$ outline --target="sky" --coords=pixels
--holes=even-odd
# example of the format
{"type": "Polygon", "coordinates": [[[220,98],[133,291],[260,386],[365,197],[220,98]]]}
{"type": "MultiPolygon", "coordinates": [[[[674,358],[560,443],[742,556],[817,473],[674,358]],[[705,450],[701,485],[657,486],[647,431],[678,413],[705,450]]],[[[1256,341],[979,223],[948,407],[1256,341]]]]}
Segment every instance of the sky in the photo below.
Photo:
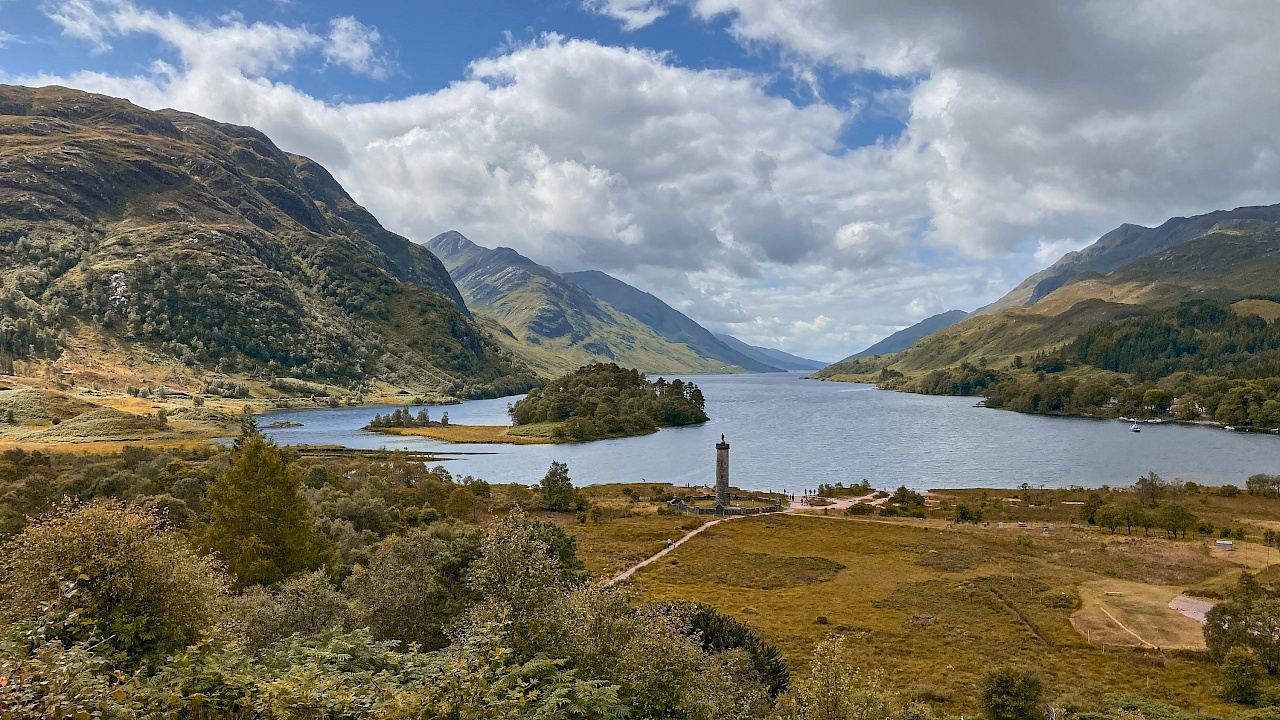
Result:
{"type": "Polygon", "coordinates": [[[365,0],[0,0],[0,83],[55,84],[119,96],[149,108],[171,107],[263,130],[282,148],[320,161],[390,229],[421,243],[452,229],[487,247],[508,246],[560,271],[601,269],[666,300],[712,330],[822,360],[837,360],[931,314],[992,303],[1028,275],[1122,223],[1156,225],[1170,217],[1279,201],[1280,47],[1270,35],[1280,23],[1280,4],[1269,0],[1112,0],[1051,3],[999,0],[941,3],[928,0],[365,0]]]}

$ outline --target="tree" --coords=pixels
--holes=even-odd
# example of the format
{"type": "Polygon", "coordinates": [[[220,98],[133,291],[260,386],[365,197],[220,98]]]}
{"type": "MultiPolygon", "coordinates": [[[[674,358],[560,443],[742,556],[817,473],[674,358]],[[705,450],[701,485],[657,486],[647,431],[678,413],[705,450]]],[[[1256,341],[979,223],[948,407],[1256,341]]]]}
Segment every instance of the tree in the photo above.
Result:
{"type": "Polygon", "coordinates": [[[473,564],[469,577],[471,588],[485,601],[473,610],[472,624],[505,622],[505,640],[522,659],[531,659],[550,644],[556,632],[554,625],[545,621],[545,616],[576,583],[567,575],[559,557],[541,536],[545,533],[540,523],[533,522],[520,510],[509,514],[486,534],[481,545],[480,556],[473,564]]]}
{"type": "Polygon", "coordinates": [[[578,495],[576,490],[573,486],[568,471],[567,464],[553,460],[550,466],[540,483],[544,509],[554,512],[571,512],[578,503],[578,495]]]}
{"type": "Polygon", "coordinates": [[[1169,486],[1155,471],[1151,471],[1146,475],[1142,476],[1133,486],[1133,490],[1139,502],[1148,505],[1155,505],[1158,501],[1167,491],[1169,486]]]}
{"type": "Polygon", "coordinates": [[[779,698],[776,717],[787,720],[883,720],[897,716],[888,692],[879,674],[863,674],[847,660],[845,640],[842,636],[834,636],[819,643],[814,649],[808,675],[794,684],[794,690],[779,698]]]}
{"type": "Polygon", "coordinates": [[[194,554],[180,533],[167,527],[162,518],[139,509],[99,505],[81,506],[69,503],[61,505],[53,514],[33,524],[4,546],[0,577],[0,617],[7,621],[35,618],[43,604],[59,601],[62,613],[78,615],[79,621],[65,623],[61,639],[72,643],[99,637],[98,652],[108,655],[117,653],[131,666],[158,659],[197,640],[219,615],[226,593],[227,580],[215,560],[194,554]]]}
{"type": "Polygon", "coordinates": [[[301,492],[302,480],[283,451],[264,437],[255,427],[248,426],[237,441],[230,466],[209,488],[205,497],[209,520],[199,535],[199,545],[204,551],[216,553],[234,577],[237,589],[259,584],[270,585],[298,573],[316,570],[328,562],[332,552],[326,540],[315,530],[308,506],[301,492]]]}
{"type": "Polygon", "coordinates": [[[450,495],[446,503],[445,510],[446,515],[453,518],[475,520],[475,509],[478,503],[477,495],[468,487],[458,486],[450,495]]]}
{"type": "Polygon", "coordinates": [[[1098,526],[1108,528],[1113,535],[1119,526],[1124,524],[1124,514],[1115,504],[1108,504],[1098,508],[1095,512],[1094,517],[1095,521],[1098,526]]]}
{"type": "Polygon", "coordinates": [[[480,596],[468,585],[467,576],[480,555],[483,532],[477,528],[436,523],[427,529],[414,529],[403,535],[391,536],[377,545],[370,554],[367,566],[358,566],[343,586],[354,599],[361,622],[372,630],[377,639],[416,643],[426,649],[441,648],[449,644],[445,632],[480,596]]]}
{"type": "Polygon", "coordinates": [[[1280,475],[1256,474],[1246,479],[1246,491],[1251,495],[1273,497],[1280,495],[1280,475]]]}
{"type": "Polygon", "coordinates": [[[990,720],[1039,720],[1045,716],[1043,708],[1043,683],[1037,674],[1029,668],[1003,667],[987,671],[980,679],[978,689],[978,705],[990,720]]]}
{"type": "Polygon", "coordinates": [[[1220,692],[1221,697],[1227,701],[1251,705],[1256,704],[1260,697],[1263,672],[1253,652],[1244,646],[1234,646],[1226,655],[1223,661],[1222,670],[1224,682],[1220,692]]]}
{"type": "Polygon", "coordinates": [[[1177,539],[1179,531],[1185,539],[1187,529],[1195,527],[1198,523],[1198,518],[1182,505],[1176,504],[1170,504],[1159,513],[1158,521],[1161,527],[1177,539]]]}
{"type": "Polygon", "coordinates": [[[1234,647],[1245,647],[1251,650],[1256,658],[1269,673],[1276,673],[1280,668],[1280,600],[1271,599],[1266,589],[1250,573],[1242,573],[1239,581],[1226,600],[1218,603],[1207,613],[1203,633],[1210,657],[1216,661],[1222,661],[1234,647]]]}

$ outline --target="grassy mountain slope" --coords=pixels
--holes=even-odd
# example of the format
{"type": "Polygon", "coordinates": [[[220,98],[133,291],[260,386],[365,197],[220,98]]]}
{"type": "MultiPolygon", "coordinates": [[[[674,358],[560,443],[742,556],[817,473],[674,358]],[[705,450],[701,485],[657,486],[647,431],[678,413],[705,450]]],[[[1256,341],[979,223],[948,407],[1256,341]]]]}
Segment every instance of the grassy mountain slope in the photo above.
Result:
{"type": "Polygon", "coordinates": [[[666,340],[646,325],[600,300],[560,273],[536,263],[509,248],[488,249],[477,245],[453,230],[433,238],[426,246],[442,259],[469,306],[493,330],[500,341],[545,376],[554,377],[592,363],[611,362],[652,373],[704,373],[743,370],[702,356],[687,345],[666,340]]]}
{"type": "Polygon", "coordinates": [[[1048,268],[1029,277],[1000,300],[979,310],[977,314],[992,314],[1006,308],[1032,304],[1083,274],[1089,273],[1105,275],[1154,253],[1201,237],[1220,224],[1240,220],[1260,220],[1268,222],[1280,222],[1280,205],[1242,207],[1227,211],[1217,211],[1198,216],[1172,218],[1156,228],[1125,224],[1109,232],[1081,251],[1068,253],[1048,268]]]}
{"type": "Polygon", "coordinates": [[[961,323],[928,336],[909,349],[878,364],[842,362],[821,371],[817,376],[830,379],[865,379],[885,368],[910,375],[967,365],[997,369],[1013,367],[1019,355],[1028,361],[1035,355],[1051,353],[1095,327],[1178,305],[1189,300],[1209,300],[1228,304],[1245,299],[1280,295],[1280,222],[1234,219],[1215,224],[1197,237],[1146,255],[1108,274],[1083,273],[1028,306],[1009,307],[993,314],[977,314],[961,323]]]}
{"type": "Polygon", "coordinates": [[[867,348],[851,356],[853,358],[866,357],[896,353],[905,350],[922,338],[956,324],[967,318],[970,314],[960,310],[951,310],[927,318],[911,326],[898,331],[867,348]]]}
{"type": "Polygon", "coordinates": [[[773,372],[779,370],[777,366],[731,346],[711,333],[689,317],[672,308],[656,296],[638,289],[605,273],[593,270],[564,274],[571,280],[599,299],[638,320],[669,341],[687,345],[700,355],[727,365],[736,365],[752,372],[773,372]]]}
{"type": "Polygon", "coordinates": [[[733,336],[725,334],[717,334],[716,338],[728,345],[735,350],[754,359],[782,370],[791,371],[808,371],[820,369],[826,366],[826,363],[802,357],[776,349],[757,346],[746,343],[733,336]]]}
{"type": "Polygon", "coordinates": [[[125,367],[100,367],[97,383],[120,386],[134,363],[177,364],[191,374],[300,379],[330,386],[359,387],[377,380],[429,395],[483,396],[527,390],[537,380],[472,321],[442,264],[428,251],[382,228],[324,169],[308,159],[282,152],[261,132],[173,111],[152,112],[118,99],[65,89],[0,86],[0,317],[0,360],[8,370],[16,360],[27,370],[62,359],[66,352],[96,344],[120,355],[125,367]]]}

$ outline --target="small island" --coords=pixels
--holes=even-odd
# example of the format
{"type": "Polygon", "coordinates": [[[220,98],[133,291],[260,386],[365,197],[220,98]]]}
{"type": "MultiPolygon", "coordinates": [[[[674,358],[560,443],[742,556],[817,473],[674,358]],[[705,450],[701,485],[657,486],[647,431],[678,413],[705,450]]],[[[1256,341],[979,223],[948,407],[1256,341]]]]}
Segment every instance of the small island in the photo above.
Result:
{"type": "Polygon", "coordinates": [[[509,408],[513,426],[450,424],[447,412],[437,421],[431,420],[425,408],[414,414],[407,406],[386,415],[377,414],[363,429],[387,434],[423,436],[455,443],[492,444],[539,444],[584,441],[649,434],[664,426],[681,426],[706,422],[705,400],[698,385],[678,379],[650,381],[644,373],[610,363],[588,365],[552,381],[544,389],[534,390],[509,408]]]}
{"type": "Polygon", "coordinates": [[[543,388],[534,390],[508,409],[514,424],[510,434],[525,436],[535,435],[579,441],[640,435],[655,432],[659,427],[699,424],[709,419],[705,412],[705,400],[699,386],[679,379],[650,381],[644,373],[608,362],[588,365],[553,381],[543,388]]]}

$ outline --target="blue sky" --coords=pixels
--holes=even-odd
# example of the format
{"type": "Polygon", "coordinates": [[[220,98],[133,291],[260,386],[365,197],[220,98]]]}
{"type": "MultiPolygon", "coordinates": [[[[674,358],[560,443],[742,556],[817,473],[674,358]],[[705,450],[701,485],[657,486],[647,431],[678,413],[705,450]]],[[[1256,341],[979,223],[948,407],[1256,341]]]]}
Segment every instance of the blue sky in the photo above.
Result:
{"type": "Polygon", "coordinates": [[[822,359],[841,358],[914,321],[951,308],[973,309],[999,297],[1022,278],[1122,222],[1159,223],[1168,217],[1280,200],[1274,82],[1280,59],[1265,30],[1280,19],[1280,5],[1179,1],[1030,4],[1009,0],[942,5],[922,0],[557,0],[546,2],[0,0],[0,82],[62,84],[259,127],[285,149],[318,159],[389,227],[419,242],[454,228],[483,246],[507,245],[560,270],[602,269],[656,294],[714,330],[822,359]]]}

